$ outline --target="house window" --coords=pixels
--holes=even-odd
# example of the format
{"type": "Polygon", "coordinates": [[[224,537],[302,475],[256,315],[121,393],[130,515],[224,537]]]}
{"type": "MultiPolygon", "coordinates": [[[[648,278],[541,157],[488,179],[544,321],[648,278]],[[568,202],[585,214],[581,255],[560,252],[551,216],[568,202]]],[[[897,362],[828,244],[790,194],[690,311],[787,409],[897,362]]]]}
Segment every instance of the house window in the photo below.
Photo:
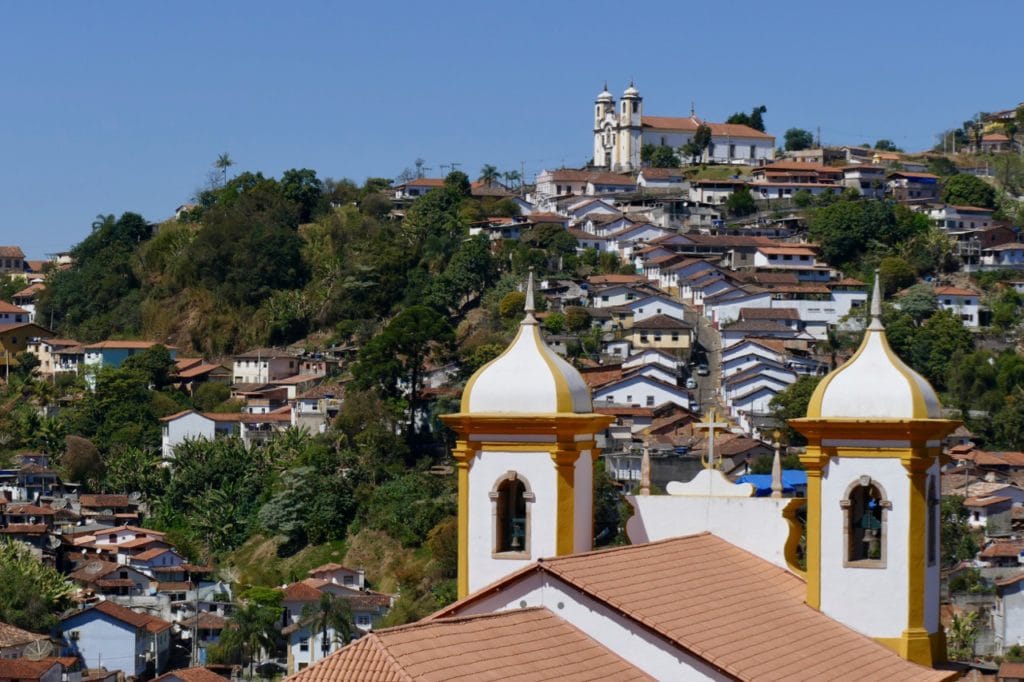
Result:
{"type": "Polygon", "coordinates": [[[880,485],[868,476],[862,476],[851,484],[840,504],[844,509],[845,559],[844,566],[870,568],[884,568],[886,560],[886,543],[887,513],[891,506],[880,485]]]}
{"type": "Polygon", "coordinates": [[[358,614],[356,617],[356,625],[362,627],[369,627],[371,624],[371,619],[369,615],[363,614],[358,614]]]}
{"type": "Polygon", "coordinates": [[[494,523],[494,542],[493,557],[498,558],[528,558],[530,550],[529,504],[535,499],[527,481],[516,472],[510,471],[498,481],[490,493],[494,523]]]}
{"type": "Polygon", "coordinates": [[[654,396],[648,395],[646,398],[646,406],[654,406],[654,396]]]}
{"type": "Polygon", "coordinates": [[[754,157],[755,159],[755,147],[756,146],[752,145],[749,148],[749,158],[753,159],[754,157]]]}
{"type": "Polygon", "coordinates": [[[300,652],[309,652],[309,641],[308,637],[307,637],[300,640],[299,647],[300,652]]]}
{"type": "Polygon", "coordinates": [[[346,585],[352,585],[354,581],[353,582],[353,577],[347,575],[343,577],[343,584],[346,585]]]}

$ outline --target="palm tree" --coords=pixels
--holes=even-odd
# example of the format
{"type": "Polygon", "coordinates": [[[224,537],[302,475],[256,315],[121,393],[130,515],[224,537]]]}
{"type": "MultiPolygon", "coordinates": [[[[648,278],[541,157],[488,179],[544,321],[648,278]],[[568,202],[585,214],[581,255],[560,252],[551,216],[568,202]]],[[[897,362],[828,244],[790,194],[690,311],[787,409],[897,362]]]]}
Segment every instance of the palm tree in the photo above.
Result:
{"type": "Polygon", "coordinates": [[[478,180],[486,186],[490,186],[499,178],[499,173],[496,166],[489,164],[485,164],[482,168],[478,180]]]}
{"type": "Polygon", "coordinates": [[[236,164],[230,157],[228,153],[224,153],[219,155],[214,164],[215,168],[221,170],[223,179],[222,185],[226,185],[227,179],[227,169],[231,166],[236,164]]]}
{"type": "Polygon", "coordinates": [[[307,604],[302,610],[302,619],[308,623],[313,633],[320,633],[321,639],[321,652],[324,657],[330,652],[330,642],[328,638],[329,630],[334,632],[334,641],[343,645],[352,640],[353,617],[350,603],[347,599],[323,592],[318,602],[307,604]]]}
{"type": "Polygon", "coordinates": [[[522,177],[520,171],[513,170],[503,173],[503,175],[510,188],[521,187],[522,177]]]}
{"type": "Polygon", "coordinates": [[[261,651],[271,651],[274,647],[278,636],[277,624],[281,608],[253,602],[248,602],[237,607],[229,619],[220,640],[221,650],[228,653],[231,658],[237,658],[248,662],[250,679],[253,674],[255,662],[261,651]]]}
{"type": "Polygon", "coordinates": [[[974,656],[974,646],[977,636],[978,627],[976,621],[979,613],[975,612],[953,614],[947,633],[949,644],[949,657],[955,660],[968,660],[974,656]]]}

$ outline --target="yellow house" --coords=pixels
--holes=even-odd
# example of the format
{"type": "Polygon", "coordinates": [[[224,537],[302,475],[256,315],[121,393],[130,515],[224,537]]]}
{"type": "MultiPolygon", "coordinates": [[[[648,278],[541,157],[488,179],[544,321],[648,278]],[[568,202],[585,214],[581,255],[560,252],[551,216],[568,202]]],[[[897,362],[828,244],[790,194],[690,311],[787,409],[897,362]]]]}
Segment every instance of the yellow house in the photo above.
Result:
{"type": "Polygon", "coordinates": [[[669,351],[686,351],[692,346],[693,326],[686,322],[664,315],[655,315],[639,321],[634,322],[630,332],[630,340],[635,348],[654,348],[669,351]]]}
{"type": "Polygon", "coordinates": [[[29,343],[32,339],[50,337],[55,336],[52,332],[34,323],[9,323],[0,325],[0,367],[6,367],[10,365],[17,365],[15,358],[17,353],[26,351],[29,343]]]}

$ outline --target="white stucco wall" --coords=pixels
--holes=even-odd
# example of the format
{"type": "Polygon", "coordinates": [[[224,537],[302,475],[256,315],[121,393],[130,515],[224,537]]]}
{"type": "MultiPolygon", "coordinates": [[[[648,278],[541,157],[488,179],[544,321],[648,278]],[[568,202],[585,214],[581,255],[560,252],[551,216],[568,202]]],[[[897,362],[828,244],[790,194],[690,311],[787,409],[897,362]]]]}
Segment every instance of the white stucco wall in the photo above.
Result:
{"type": "Polygon", "coordinates": [[[555,555],[557,481],[554,462],[546,451],[532,452],[478,452],[472,463],[469,474],[469,591],[474,592],[540,558],[555,555]],[[488,495],[498,480],[504,478],[511,469],[528,482],[528,488],[535,496],[535,502],[527,503],[529,519],[528,526],[530,557],[522,559],[492,559],[493,542],[493,504],[488,495]]]}
{"type": "Polygon", "coordinates": [[[589,449],[581,453],[576,463],[574,477],[575,508],[574,513],[574,552],[583,552],[590,551],[593,547],[593,464],[589,449]]]}
{"type": "Polygon", "coordinates": [[[791,500],[786,498],[775,499],[764,497],[689,497],[666,495],[630,496],[626,498],[637,512],[627,523],[626,529],[631,542],[635,544],[700,533],[709,532],[780,567],[789,570],[784,555],[785,543],[789,536],[789,525],[782,515],[782,511],[791,500]]]}
{"type": "Polygon", "coordinates": [[[165,460],[173,458],[173,448],[185,440],[204,438],[212,440],[215,435],[215,425],[214,421],[198,413],[191,413],[167,422],[162,425],[162,455],[165,460]]]}
{"type": "Polygon", "coordinates": [[[853,458],[832,457],[823,472],[821,487],[821,608],[822,612],[864,634],[873,637],[899,637],[907,624],[908,551],[907,542],[909,531],[909,485],[906,470],[897,459],[853,458]],[[846,538],[843,530],[845,511],[840,506],[848,487],[865,474],[883,488],[883,494],[892,504],[892,509],[886,512],[885,568],[843,567],[846,538]]]}
{"type": "Polygon", "coordinates": [[[666,640],[640,627],[636,622],[581,593],[576,589],[551,576],[539,573],[526,576],[509,587],[470,604],[460,611],[460,615],[481,614],[531,607],[545,607],[638,668],[659,680],[731,680],[699,660],[689,656],[666,640]]]}

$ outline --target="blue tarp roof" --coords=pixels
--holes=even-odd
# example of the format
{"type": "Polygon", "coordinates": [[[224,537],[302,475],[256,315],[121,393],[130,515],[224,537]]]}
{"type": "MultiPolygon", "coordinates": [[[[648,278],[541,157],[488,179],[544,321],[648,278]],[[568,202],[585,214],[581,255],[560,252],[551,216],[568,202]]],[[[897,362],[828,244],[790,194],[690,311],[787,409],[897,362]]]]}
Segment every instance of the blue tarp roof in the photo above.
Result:
{"type": "MultiPolygon", "coordinates": [[[[771,474],[746,474],[736,478],[736,483],[751,483],[755,488],[755,496],[763,496],[771,494],[771,474]]],[[[783,493],[792,492],[798,487],[805,487],[807,484],[807,476],[805,471],[801,470],[783,470],[782,475],[783,493]]]]}

